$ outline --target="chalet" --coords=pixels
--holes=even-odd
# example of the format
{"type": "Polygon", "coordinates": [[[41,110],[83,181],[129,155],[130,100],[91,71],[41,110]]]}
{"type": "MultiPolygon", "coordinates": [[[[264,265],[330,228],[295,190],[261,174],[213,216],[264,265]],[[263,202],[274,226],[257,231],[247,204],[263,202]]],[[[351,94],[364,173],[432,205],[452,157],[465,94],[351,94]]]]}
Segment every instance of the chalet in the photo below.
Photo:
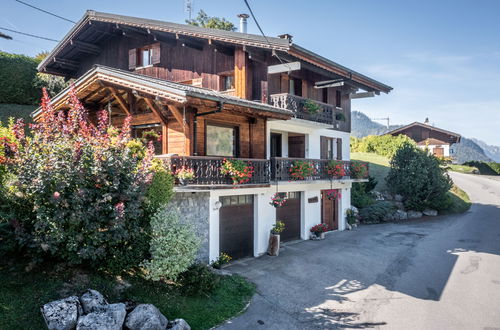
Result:
{"type": "Polygon", "coordinates": [[[386,133],[394,136],[401,135],[405,135],[416,141],[418,146],[423,149],[427,149],[432,154],[438,157],[454,157],[454,152],[453,145],[460,142],[461,137],[459,134],[435,127],[429,124],[428,118],[427,117],[424,123],[416,122],[410,124],[386,133]]]}
{"type": "MultiPolygon", "coordinates": [[[[161,137],[155,141],[156,153],[174,171],[183,165],[194,170],[196,176],[187,186],[178,185],[172,204],[179,208],[184,220],[193,224],[203,241],[200,258],[208,262],[224,251],[236,258],[260,255],[267,250],[269,232],[277,219],[287,224],[281,240],[308,239],[311,226],[323,222],[333,230],[346,229],[345,212],[350,206],[350,188],[355,179],[350,177],[350,161],[349,141],[351,126],[351,99],[373,96],[390,92],[392,88],[301,47],[292,41],[292,36],[267,37],[240,32],[225,31],[92,11],[88,10],[39,66],[38,71],[76,79],[74,85],[81,100],[90,111],[108,109],[113,124],[119,127],[127,116],[132,116],[133,134],[138,137],[153,130],[161,137]],[[248,182],[234,185],[229,177],[220,172],[225,158],[237,158],[253,167],[254,173],[248,182]],[[306,161],[316,172],[303,180],[293,180],[290,171],[298,161],[306,161]],[[327,164],[331,159],[341,161],[345,176],[332,178],[327,171],[327,164]],[[281,207],[275,208],[269,203],[275,193],[285,194],[289,200],[281,207]],[[331,199],[331,191],[341,192],[341,197],[331,199]]],[[[52,99],[55,109],[65,110],[68,89],[52,99]]],[[[247,15],[239,15],[244,21],[247,15]]]]}

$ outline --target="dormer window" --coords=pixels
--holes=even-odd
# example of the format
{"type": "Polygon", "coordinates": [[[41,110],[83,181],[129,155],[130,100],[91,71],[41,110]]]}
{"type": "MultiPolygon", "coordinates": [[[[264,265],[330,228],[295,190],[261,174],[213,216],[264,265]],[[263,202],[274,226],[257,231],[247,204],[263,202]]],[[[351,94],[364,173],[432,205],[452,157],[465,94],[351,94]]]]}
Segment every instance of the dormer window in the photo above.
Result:
{"type": "Polygon", "coordinates": [[[129,69],[133,69],[150,66],[160,63],[161,53],[161,48],[160,43],[156,43],[139,48],[129,49],[129,69]]]}

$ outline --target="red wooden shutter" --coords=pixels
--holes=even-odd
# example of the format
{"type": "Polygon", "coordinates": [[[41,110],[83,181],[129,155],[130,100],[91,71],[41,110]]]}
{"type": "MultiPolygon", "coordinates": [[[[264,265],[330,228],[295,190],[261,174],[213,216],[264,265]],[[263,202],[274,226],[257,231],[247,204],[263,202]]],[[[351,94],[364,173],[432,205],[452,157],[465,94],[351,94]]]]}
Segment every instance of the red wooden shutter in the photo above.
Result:
{"type": "Polygon", "coordinates": [[[338,138],[336,139],[337,143],[337,158],[338,160],[342,160],[342,139],[338,138]]]}
{"type": "Polygon", "coordinates": [[[129,50],[129,64],[128,66],[130,70],[132,70],[136,68],[137,64],[137,49],[134,48],[129,50]]]}
{"type": "Polygon", "coordinates": [[[152,58],[152,64],[159,64],[161,60],[161,45],[160,43],[156,43],[152,45],[151,44],[152,58]]]}

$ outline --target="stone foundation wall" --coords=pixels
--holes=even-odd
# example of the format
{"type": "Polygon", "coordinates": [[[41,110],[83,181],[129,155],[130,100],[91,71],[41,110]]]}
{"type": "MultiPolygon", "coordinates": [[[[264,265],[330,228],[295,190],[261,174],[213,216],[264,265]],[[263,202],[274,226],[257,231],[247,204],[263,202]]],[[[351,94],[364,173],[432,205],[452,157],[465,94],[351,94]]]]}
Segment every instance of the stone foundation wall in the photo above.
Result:
{"type": "Polygon", "coordinates": [[[194,193],[190,192],[176,192],[169,204],[172,208],[177,210],[181,223],[185,223],[191,225],[195,231],[201,242],[197,257],[200,262],[209,263],[209,200],[210,194],[207,192],[198,192],[194,193]]]}

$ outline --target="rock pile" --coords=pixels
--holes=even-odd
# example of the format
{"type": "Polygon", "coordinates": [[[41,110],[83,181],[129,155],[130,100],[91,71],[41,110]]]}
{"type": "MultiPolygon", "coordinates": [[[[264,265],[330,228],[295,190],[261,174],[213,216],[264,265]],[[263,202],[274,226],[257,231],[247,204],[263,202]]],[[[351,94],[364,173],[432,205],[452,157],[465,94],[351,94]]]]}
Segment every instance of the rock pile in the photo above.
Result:
{"type": "Polygon", "coordinates": [[[45,304],[41,309],[42,314],[49,330],[119,330],[123,329],[136,330],[163,330],[167,329],[174,330],[190,330],[190,327],[186,321],[182,319],[176,319],[170,322],[153,304],[142,304],[136,305],[132,303],[121,303],[109,304],[101,293],[95,290],[88,289],[81,297],[72,296],[45,304]]]}

